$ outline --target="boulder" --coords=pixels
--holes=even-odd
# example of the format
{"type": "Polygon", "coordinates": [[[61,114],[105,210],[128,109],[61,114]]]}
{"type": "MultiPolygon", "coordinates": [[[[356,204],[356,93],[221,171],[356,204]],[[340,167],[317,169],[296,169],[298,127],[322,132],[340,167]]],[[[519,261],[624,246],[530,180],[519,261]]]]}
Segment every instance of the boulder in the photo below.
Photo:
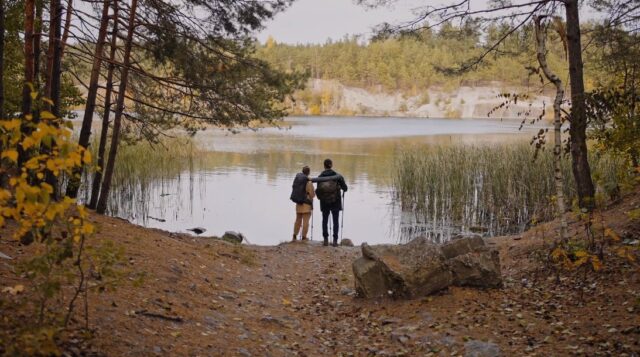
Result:
{"type": "Polygon", "coordinates": [[[241,244],[245,239],[243,235],[243,234],[233,231],[226,231],[222,237],[221,239],[228,242],[236,244],[241,244]]]}
{"type": "Polygon", "coordinates": [[[355,279],[355,289],[358,296],[370,298],[389,296],[396,298],[409,298],[430,295],[451,285],[482,287],[501,287],[501,276],[498,252],[487,247],[480,235],[458,239],[441,246],[433,243],[424,237],[417,238],[406,244],[370,246],[364,242],[362,246],[362,257],[353,262],[353,271],[355,279]]]}
{"type": "Polygon", "coordinates": [[[438,246],[429,242],[426,238],[422,237],[413,240],[407,244],[401,245],[386,245],[372,247],[365,243],[362,246],[363,257],[355,261],[353,265],[355,280],[356,291],[359,296],[370,297],[390,296],[395,297],[405,297],[429,295],[450,285],[452,278],[451,272],[443,267],[444,258],[438,246]]]}
{"type": "Polygon", "coordinates": [[[354,245],[352,241],[349,239],[345,238],[341,240],[340,244],[341,246],[354,247],[354,245]]]}

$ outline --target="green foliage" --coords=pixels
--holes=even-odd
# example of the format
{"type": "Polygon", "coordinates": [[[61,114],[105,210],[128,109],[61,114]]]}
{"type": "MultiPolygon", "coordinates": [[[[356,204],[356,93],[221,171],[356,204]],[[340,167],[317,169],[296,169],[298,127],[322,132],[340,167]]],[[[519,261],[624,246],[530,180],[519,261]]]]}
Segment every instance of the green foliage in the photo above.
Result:
{"type": "Polygon", "coordinates": [[[637,88],[640,82],[640,36],[617,29],[595,28],[594,41],[599,45],[595,63],[600,67],[603,76],[598,78],[598,87],[592,92],[587,94],[587,107],[591,129],[590,136],[596,140],[598,150],[611,151],[623,154],[632,162],[634,167],[639,167],[640,157],[640,94],[637,88]]]}
{"type": "MultiPolygon", "coordinates": [[[[453,88],[462,84],[473,85],[496,81],[507,84],[526,85],[529,80],[525,66],[534,64],[535,59],[531,29],[527,27],[515,34],[506,41],[499,48],[501,55],[490,55],[484,63],[468,73],[448,75],[446,69],[471,60],[483,52],[484,44],[478,31],[472,25],[467,25],[461,29],[447,23],[439,33],[424,32],[415,36],[403,36],[395,38],[387,38],[366,44],[361,42],[355,37],[318,45],[290,45],[271,42],[258,48],[256,55],[279,69],[290,73],[297,72],[308,73],[312,78],[335,79],[346,85],[372,89],[381,86],[383,90],[408,92],[426,89],[435,86],[453,88]]],[[[551,64],[560,75],[566,74],[566,64],[562,63],[564,57],[562,45],[556,40],[549,56],[551,64]]],[[[489,38],[498,38],[505,29],[492,26],[486,31],[489,38]]]]}

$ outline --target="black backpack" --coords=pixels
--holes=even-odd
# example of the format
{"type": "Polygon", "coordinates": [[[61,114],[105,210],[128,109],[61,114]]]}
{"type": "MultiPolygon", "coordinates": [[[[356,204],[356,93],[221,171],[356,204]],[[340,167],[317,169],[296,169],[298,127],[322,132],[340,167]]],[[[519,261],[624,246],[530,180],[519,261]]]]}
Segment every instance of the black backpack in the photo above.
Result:
{"type": "Polygon", "coordinates": [[[292,186],[292,192],[290,198],[292,201],[298,204],[306,203],[310,203],[307,197],[306,187],[308,181],[308,177],[302,173],[298,173],[294,179],[292,186]]]}
{"type": "Polygon", "coordinates": [[[339,190],[337,181],[333,180],[327,181],[319,182],[316,190],[316,194],[319,200],[329,204],[336,202],[338,197],[338,192],[339,190]]]}

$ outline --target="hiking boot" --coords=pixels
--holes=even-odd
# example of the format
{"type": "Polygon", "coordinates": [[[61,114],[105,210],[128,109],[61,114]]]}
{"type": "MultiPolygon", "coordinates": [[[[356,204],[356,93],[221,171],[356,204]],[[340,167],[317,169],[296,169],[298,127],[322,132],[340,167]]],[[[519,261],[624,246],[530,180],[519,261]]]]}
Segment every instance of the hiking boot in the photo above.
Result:
{"type": "Polygon", "coordinates": [[[325,237],[323,242],[323,246],[327,246],[329,245],[328,238],[325,237]]]}
{"type": "Polygon", "coordinates": [[[334,247],[338,247],[339,243],[338,245],[338,240],[336,239],[334,239],[332,246],[334,247]]]}
{"type": "Polygon", "coordinates": [[[292,242],[295,242],[297,239],[296,235],[293,235],[292,242]]]}
{"type": "Polygon", "coordinates": [[[307,237],[302,237],[301,241],[302,240],[303,241],[307,241],[310,239],[307,237]]]}

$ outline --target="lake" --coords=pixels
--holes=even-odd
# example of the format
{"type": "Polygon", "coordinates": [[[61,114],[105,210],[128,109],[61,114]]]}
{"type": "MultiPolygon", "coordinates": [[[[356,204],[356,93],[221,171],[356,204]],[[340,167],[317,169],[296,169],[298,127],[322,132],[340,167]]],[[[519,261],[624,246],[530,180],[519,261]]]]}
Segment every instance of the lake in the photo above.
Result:
{"type": "MultiPolygon", "coordinates": [[[[195,137],[196,146],[204,151],[198,165],[173,176],[142,183],[136,188],[114,187],[110,209],[110,213],[140,225],[176,232],[188,233],[188,228],[201,227],[207,230],[203,235],[222,235],[227,229],[243,233],[251,244],[271,245],[290,240],[295,216],[294,205],[289,199],[293,177],[305,165],[310,165],[313,177],[321,172],[323,159],[332,158],[335,170],[345,177],[349,189],[345,196],[344,226],[343,237],[352,239],[355,244],[397,243],[411,233],[411,215],[402,212],[394,202],[391,190],[391,176],[395,156],[398,150],[419,146],[427,147],[464,144],[483,145],[530,139],[532,127],[519,131],[520,121],[389,118],[291,117],[283,121],[280,128],[268,128],[257,130],[244,129],[233,133],[227,130],[215,129],[198,133],[195,137]]],[[[321,214],[317,202],[313,217],[312,239],[321,240],[321,214]]]]}

